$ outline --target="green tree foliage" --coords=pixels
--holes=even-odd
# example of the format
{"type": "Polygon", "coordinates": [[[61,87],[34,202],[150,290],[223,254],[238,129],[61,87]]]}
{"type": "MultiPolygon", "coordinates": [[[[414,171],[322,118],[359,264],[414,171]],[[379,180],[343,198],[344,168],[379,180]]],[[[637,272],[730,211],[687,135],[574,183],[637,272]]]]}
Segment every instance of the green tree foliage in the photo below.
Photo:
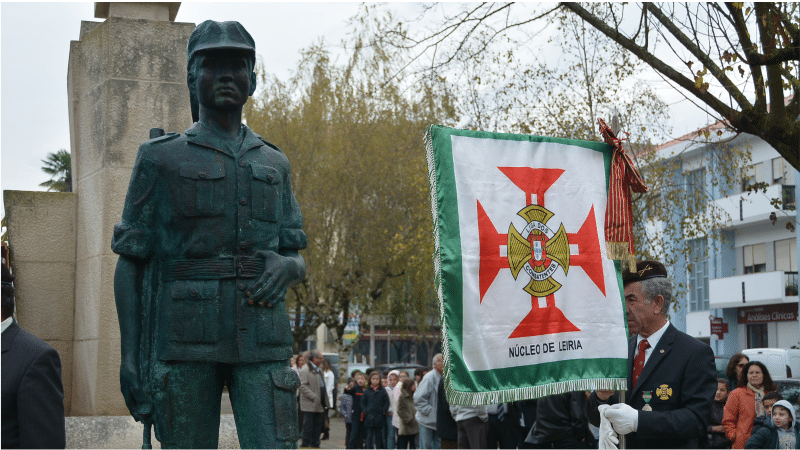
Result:
{"type": "Polygon", "coordinates": [[[48,191],[65,192],[72,192],[71,154],[63,148],[56,152],[48,154],[46,159],[42,160],[43,164],[42,169],[46,174],[51,175],[51,179],[40,184],[41,187],[46,187],[48,191]]]}
{"type": "Polygon", "coordinates": [[[304,316],[304,326],[295,328],[295,341],[298,345],[321,323],[326,325],[345,361],[351,347],[344,339],[344,328],[350,315],[386,314],[395,313],[399,321],[417,313],[419,305],[435,302],[432,290],[432,236],[426,165],[422,137],[426,124],[446,122],[451,116],[447,98],[434,83],[406,86],[403,77],[381,83],[404,60],[401,52],[390,53],[379,46],[365,46],[360,31],[383,26],[380,17],[355,25],[356,33],[347,46],[347,62],[338,65],[322,45],[316,45],[304,51],[294,76],[285,83],[266,73],[263,63],[258,68],[260,90],[244,109],[248,126],[284,150],[292,164],[293,189],[304,215],[304,229],[309,238],[308,248],[302,252],[307,264],[307,277],[287,295],[287,305],[295,319],[304,316]]]}

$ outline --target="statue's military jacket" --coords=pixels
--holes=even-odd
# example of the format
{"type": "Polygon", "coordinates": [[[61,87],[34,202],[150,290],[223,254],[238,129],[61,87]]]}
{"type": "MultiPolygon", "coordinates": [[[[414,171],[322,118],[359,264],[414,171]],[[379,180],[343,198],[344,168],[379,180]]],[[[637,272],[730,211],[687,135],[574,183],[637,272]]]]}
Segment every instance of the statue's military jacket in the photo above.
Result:
{"type": "Polygon", "coordinates": [[[153,333],[156,356],[159,360],[208,361],[230,363],[283,360],[291,357],[292,336],[284,301],[278,301],[270,307],[248,305],[246,292],[264,270],[263,251],[301,250],[306,247],[306,236],[302,230],[302,217],[291,187],[289,161],[282,152],[242,125],[243,139],[238,152],[216,146],[219,141],[206,126],[196,123],[182,135],[173,133],[148,141],[140,146],[130,182],[121,221],[114,228],[112,250],[116,253],[145,261],[141,284],[142,306],[153,333]]]}

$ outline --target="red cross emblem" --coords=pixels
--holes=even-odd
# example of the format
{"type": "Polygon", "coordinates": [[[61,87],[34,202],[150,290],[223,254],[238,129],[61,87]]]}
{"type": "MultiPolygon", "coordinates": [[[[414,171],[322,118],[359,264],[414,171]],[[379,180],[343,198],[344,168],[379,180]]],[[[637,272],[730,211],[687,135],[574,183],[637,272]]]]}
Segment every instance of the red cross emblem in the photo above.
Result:
{"type": "MultiPolygon", "coordinates": [[[[509,232],[516,235],[530,246],[530,257],[522,261],[512,256],[513,268],[508,256],[501,256],[500,247],[505,246],[509,254],[509,234],[500,233],[489,218],[480,202],[477,200],[477,208],[480,250],[479,287],[481,302],[501,269],[510,269],[516,278],[524,266],[529,266],[532,273],[552,272],[558,263],[566,272],[570,267],[580,267],[605,296],[603,264],[593,206],[579,231],[572,233],[565,232],[562,225],[558,232],[550,236],[538,229],[533,229],[528,236],[521,236],[511,225],[509,232]],[[574,255],[567,249],[566,256],[548,255],[547,246],[558,238],[563,243],[577,245],[577,251],[574,255]]],[[[548,289],[543,291],[530,284],[525,289],[531,296],[532,309],[512,333],[510,338],[517,338],[561,333],[580,330],[565,317],[562,311],[556,307],[554,293],[562,286],[550,278],[546,278],[554,284],[548,289]],[[546,298],[546,307],[539,308],[539,298],[546,298]]],[[[526,167],[498,167],[526,196],[526,208],[534,205],[550,214],[545,221],[553,214],[544,209],[546,192],[563,173],[564,169],[537,169],[526,167]]]]}

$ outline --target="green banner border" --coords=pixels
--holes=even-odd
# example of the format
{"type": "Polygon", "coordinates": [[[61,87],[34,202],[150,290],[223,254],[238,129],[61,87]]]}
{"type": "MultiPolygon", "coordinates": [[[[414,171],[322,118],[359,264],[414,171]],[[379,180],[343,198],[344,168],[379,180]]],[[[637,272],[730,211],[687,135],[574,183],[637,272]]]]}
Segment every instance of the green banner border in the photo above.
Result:
{"type": "MultiPolygon", "coordinates": [[[[602,358],[562,361],[529,366],[478,371],[469,371],[461,358],[453,358],[453,352],[461,353],[463,347],[461,322],[453,324],[447,322],[444,317],[462,317],[462,302],[444,303],[444,291],[452,298],[463,298],[460,235],[457,201],[454,197],[456,189],[452,152],[451,135],[485,139],[536,142],[549,142],[585,148],[603,153],[606,177],[606,191],[609,187],[609,175],[613,148],[606,143],[568,139],[465,130],[432,125],[427,127],[424,140],[428,165],[435,246],[434,255],[435,282],[438,298],[443,339],[444,375],[448,401],[452,404],[474,405],[499,403],[523,400],[577,390],[608,389],[626,389],[627,371],[627,358],[602,358]],[[453,371],[468,374],[469,384],[458,383],[452,375],[453,371]],[[584,378],[580,375],[599,372],[619,375],[607,378],[584,378]],[[446,272],[442,271],[443,264],[457,269],[446,272]],[[434,156],[433,142],[441,143],[434,156]]],[[[623,293],[620,261],[614,261],[619,291],[623,293]]],[[[621,302],[624,312],[624,295],[621,295],[621,302]]]]}

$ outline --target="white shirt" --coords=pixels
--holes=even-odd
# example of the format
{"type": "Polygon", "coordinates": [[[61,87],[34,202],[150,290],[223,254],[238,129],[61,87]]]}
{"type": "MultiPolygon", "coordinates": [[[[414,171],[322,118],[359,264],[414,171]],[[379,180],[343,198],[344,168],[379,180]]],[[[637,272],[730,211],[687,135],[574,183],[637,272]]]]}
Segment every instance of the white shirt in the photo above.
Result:
{"type": "Polygon", "coordinates": [[[0,331],[0,333],[4,332],[12,323],[13,321],[13,317],[8,317],[0,323],[0,325],[2,328],[0,331]]]}
{"type": "Polygon", "coordinates": [[[638,345],[642,340],[647,339],[650,347],[645,350],[645,366],[649,358],[655,348],[666,330],[669,327],[670,323],[668,320],[662,327],[647,338],[642,337],[641,335],[637,335],[637,346],[634,351],[634,356],[638,351],[638,345]]]}

